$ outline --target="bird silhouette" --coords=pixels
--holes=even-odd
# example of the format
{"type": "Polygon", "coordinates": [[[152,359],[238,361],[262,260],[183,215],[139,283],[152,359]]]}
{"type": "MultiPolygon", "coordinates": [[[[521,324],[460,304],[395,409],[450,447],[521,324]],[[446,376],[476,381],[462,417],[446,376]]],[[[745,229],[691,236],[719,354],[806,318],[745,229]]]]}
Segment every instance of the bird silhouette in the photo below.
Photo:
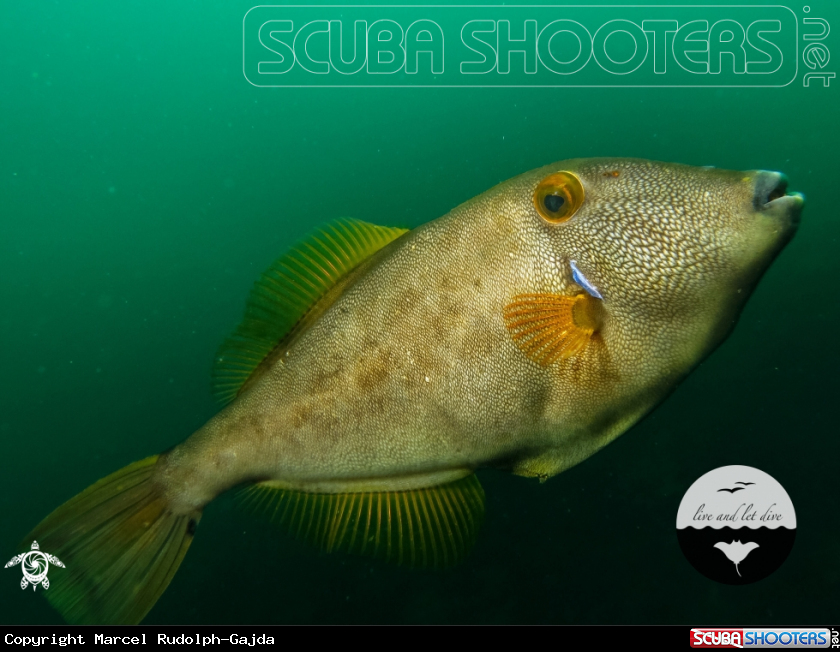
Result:
{"type": "Polygon", "coordinates": [[[756,484],[752,482],[742,482],[740,481],[733,484],[738,485],[743,485],[745,486],[730,488],[722,488],[716,491],[720,492],[724,491],[729,492],[734,494],[736,492],[744,489],[751,485],[756,484]]]}
{"type": "Polygon", "coordinates": [[[738,575],[741,576],[740,572],[738,568],[738,564],[743,561],[752,550],[759,547],[759,544],[752,542],[742,543],[739,541],[734,541],[730,543],[720,542],[714,544],[714,547],[721,550],[729,560],[735,564],[738,575]]]}

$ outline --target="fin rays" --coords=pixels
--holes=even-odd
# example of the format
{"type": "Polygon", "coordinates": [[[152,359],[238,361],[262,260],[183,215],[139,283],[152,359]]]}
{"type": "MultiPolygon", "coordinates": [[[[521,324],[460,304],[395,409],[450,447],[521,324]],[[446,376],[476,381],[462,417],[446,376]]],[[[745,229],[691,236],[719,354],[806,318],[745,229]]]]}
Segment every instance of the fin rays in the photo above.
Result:
{"type": "Polygon", "coordinates": [[[101,480],[57,509],[43,520],[27,537],[26,542],[36,538],[46,549],[56,553],[65,562],[66,570],[57,575],[45,596],[69,622],[76,624],[136,624],[144,617],[172,579],[192,540],[194,526],[201,514],[177,515],[168,512],[165,498],[150,480],[154,466],[158,458],[154,456],[135,463],[101,480]]]}
{"type": "Polygon", "coordinates": [[[213,371],[213,391],[220,401],[227,402],[237,394],[248,379],[279,343],[326,293],[352,270],[380,249],[404,233],[405,229],[384,227],[349,219],[339,219],[324,226],[274,262],[255,284],[249,296],[243,319],[232,335],[225,340],[217,354],[213,371]]]}
{"type": "Polygon", "coordinates": [[[542,366],[547,366],[558,360],[576,355],[585,348],[596,329],[598,322],[596,299],[584,294],[573,297],[550,294],[525,294],[515,296],[510,304],[506,306],[503,315],[505,323],[515,343],[528,357],[542,366]]]}
{"type": "Polygon", "coordinates": [[[246,490],[246,498],[254,509],[265,514],[285,527],[295,538],[307,541],[326,552],[342,551],[373,556],[383,560],[413,567],[449,567],[463,559],[472,547],[483,519],[484,505],[484,492],[475,475],[471,474],[461,479],[441,486],[404,491],[333,494],[317,494],[273,487],[267,483],[253,485],[246,490]]]}

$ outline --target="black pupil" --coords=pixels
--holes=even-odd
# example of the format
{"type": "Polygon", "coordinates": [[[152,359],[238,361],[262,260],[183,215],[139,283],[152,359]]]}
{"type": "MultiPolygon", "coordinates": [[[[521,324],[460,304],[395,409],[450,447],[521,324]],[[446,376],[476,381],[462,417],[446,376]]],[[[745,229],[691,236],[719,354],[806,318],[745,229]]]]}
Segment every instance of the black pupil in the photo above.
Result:
{"type": "Polygon", "coordinates": [[[565,203],[565,199],[563,196],[553,195],[547,195],[544,200],[544,204],[547,211],[554,213],[558,212],[562,208],[565,203]]]}

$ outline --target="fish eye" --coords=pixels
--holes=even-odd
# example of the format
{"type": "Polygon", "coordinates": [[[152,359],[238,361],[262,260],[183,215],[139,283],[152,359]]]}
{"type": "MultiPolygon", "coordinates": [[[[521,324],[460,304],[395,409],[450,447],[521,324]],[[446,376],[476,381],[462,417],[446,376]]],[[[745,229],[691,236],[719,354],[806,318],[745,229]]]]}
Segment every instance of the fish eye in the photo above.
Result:
{"type": "Polygon", "coordinates": [[[547,195],[543,200],[543,204],[547,211],[554,214],[558,213],[566,202],[565,197],[557,195],[547,195]]]}
{"type": "Polygon", "coordinates": [[[540,182],[535,191],[533,199],[535,208],[542,218],[548,222],[554,224],[563,223],[570,219],[583,203],[584,197],[584,189],[578,177],[570,172],[557,172],[546,177],[540,182]]]}

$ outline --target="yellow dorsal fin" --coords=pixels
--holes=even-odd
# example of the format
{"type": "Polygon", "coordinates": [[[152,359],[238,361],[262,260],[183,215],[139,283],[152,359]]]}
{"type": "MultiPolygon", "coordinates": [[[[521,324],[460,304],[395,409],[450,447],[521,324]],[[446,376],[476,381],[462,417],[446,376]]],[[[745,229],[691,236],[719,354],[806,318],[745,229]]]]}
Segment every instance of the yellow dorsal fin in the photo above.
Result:
{"type": "Polygon", "coordinates": [[[325,225],[275,261],[255,284],[248,298],[244,318],[232,335],[225,340],[217,353],[213,371],[213,393],[223,402],[231,400],[278,345],[328,292],[355,268],[383,247],[404,233],[406,229],[379,226],[356,220],[342,218],[325,225]]]}
{"type": "Polygon", "coordinates": [[[559,359],[567,358],[578,354],[588,343],[593,334],[601,326],[600,300],[584,293],[572,297],[547,293],[517,295],[504,310],[504,321],[515,342],[528,357],[543,366],[547,366],[559,359]]]}
{"type": "Polygon", "coordinates": [[[473,473],[453,482],[433,487],[401,491],[328,494],[305,492],[274,487],[270,481],[253,485],[247,490],[257,509],[283,525],[295,537],[306,541],[327,552],[342,551],[373,556],[387,561],[414,567],[448,567],[462,560],[473,546],[484,515],[484,490],[473,473]]]}

